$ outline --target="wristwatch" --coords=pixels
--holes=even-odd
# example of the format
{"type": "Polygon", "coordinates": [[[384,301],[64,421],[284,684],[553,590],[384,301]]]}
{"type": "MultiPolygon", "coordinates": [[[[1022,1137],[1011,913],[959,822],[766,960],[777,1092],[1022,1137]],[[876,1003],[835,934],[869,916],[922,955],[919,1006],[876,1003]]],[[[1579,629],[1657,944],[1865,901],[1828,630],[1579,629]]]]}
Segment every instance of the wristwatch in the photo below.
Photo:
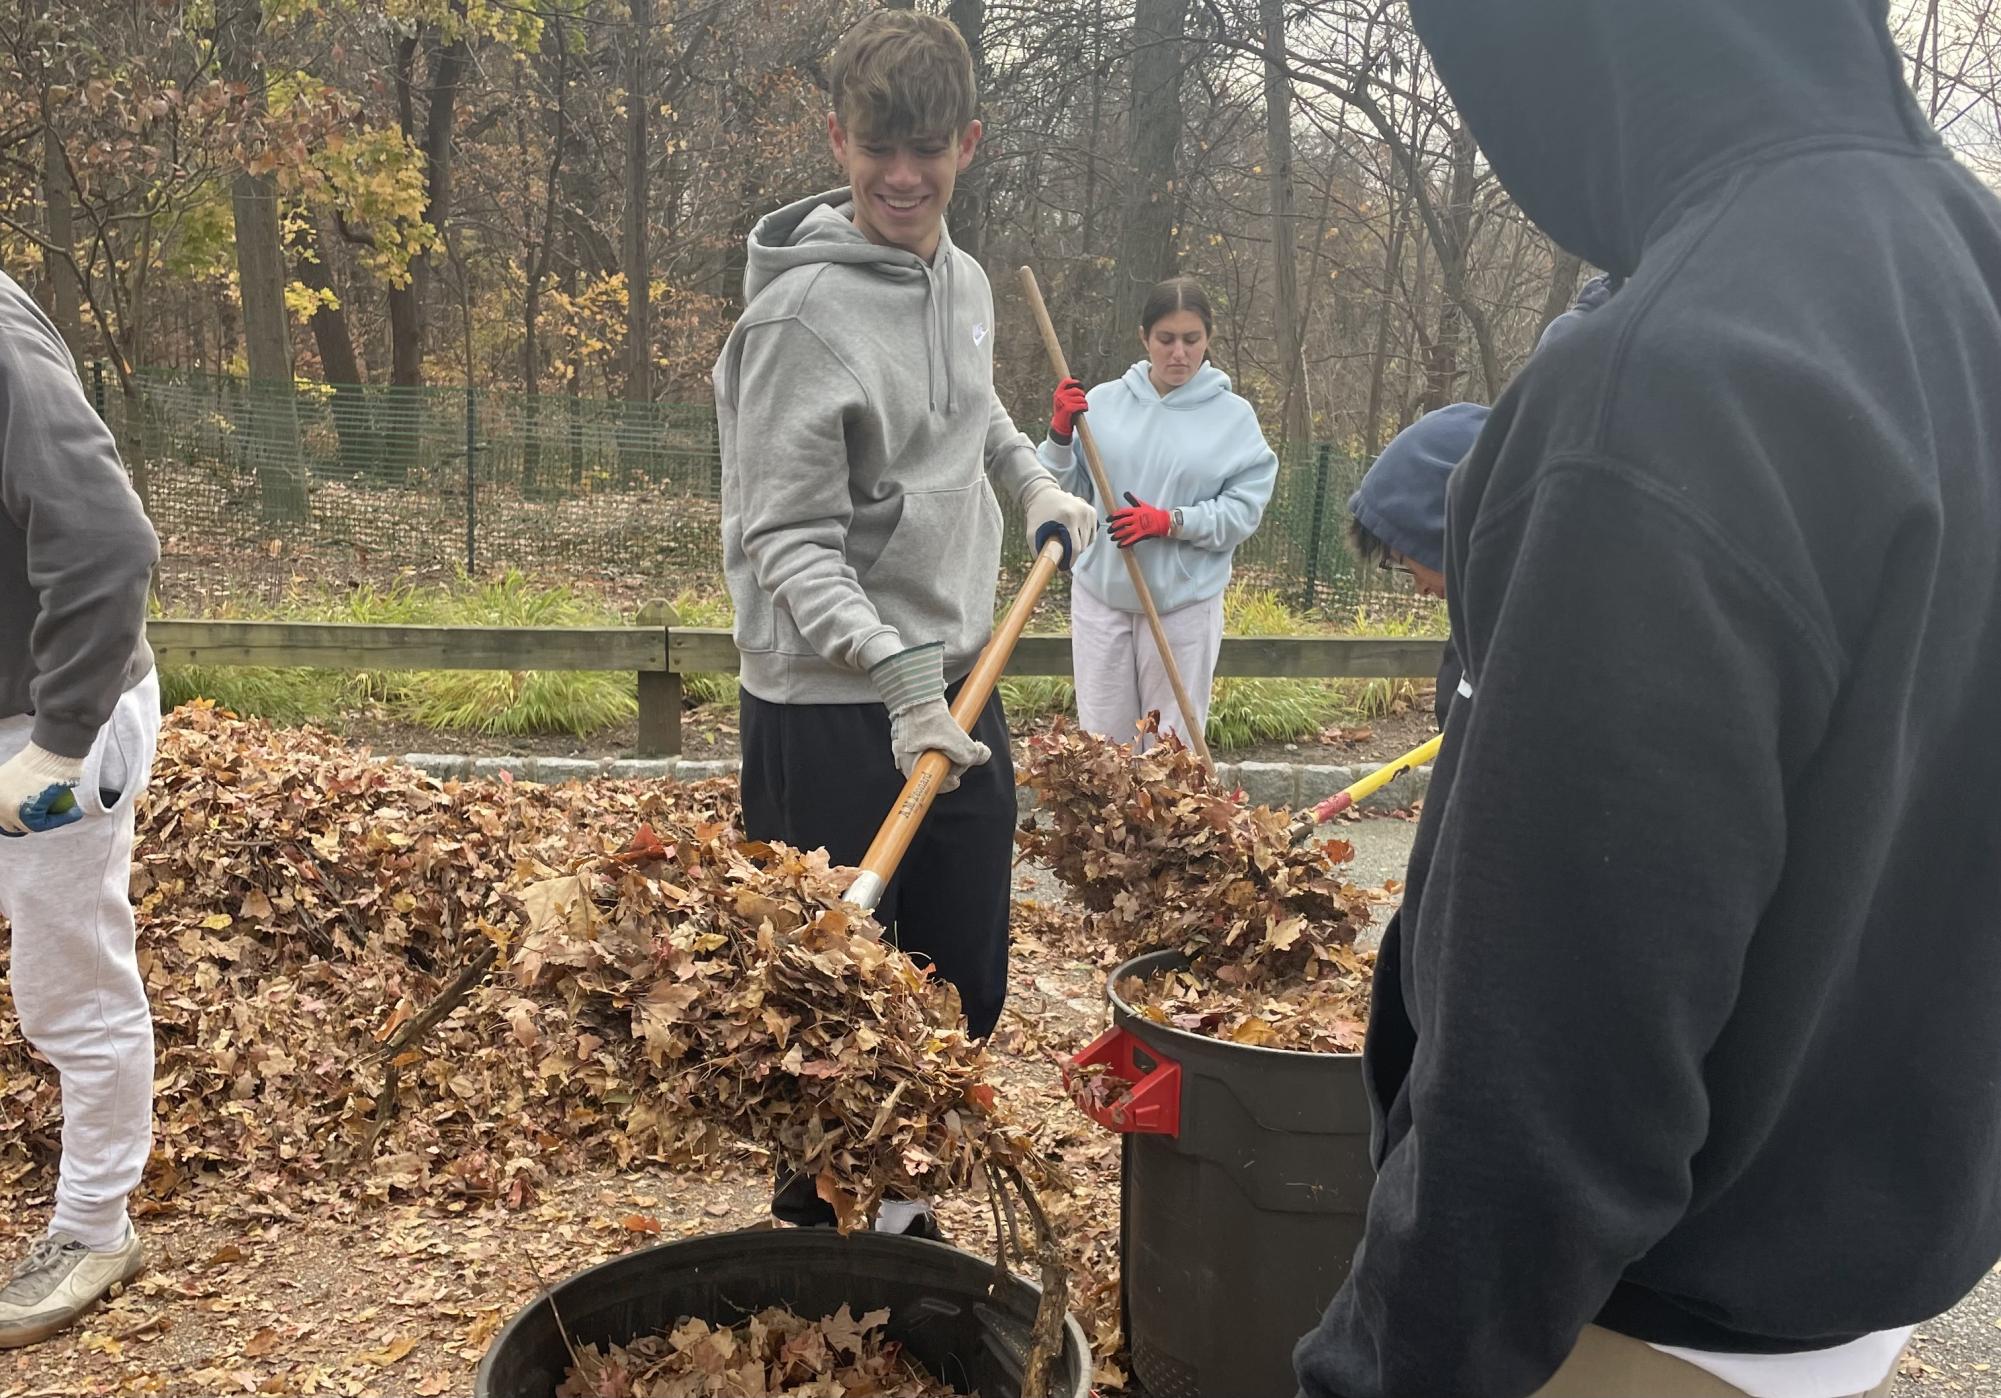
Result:
{"type": "Polygon", "coordinates": [[[1171,526],[1170,537],[1178,538],[1182,535],[1184,524],[1183,511],[1181,507],[1175,507],[1170,511],[1171,519],[1171,526]]]}

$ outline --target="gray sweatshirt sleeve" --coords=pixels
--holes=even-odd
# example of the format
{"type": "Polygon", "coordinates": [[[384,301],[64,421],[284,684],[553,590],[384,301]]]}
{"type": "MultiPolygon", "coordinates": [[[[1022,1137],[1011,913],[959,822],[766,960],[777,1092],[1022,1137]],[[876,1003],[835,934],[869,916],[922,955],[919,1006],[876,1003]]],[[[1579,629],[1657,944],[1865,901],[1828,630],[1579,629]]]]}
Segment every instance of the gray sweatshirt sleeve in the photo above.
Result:
{"type": "Polygon", "coordinates": [[[1019,501],[1022,491],[1031,480],[1049,475],[1027,436],[1017,428],[996,392],[990,392],[989,424],[986,439],[986,468],[997,494],[1010,501],[1019,501]]]}
{"type": "Polygon", "coordinates": [[[737,425],[742,546],[762,590],[784,609],[814,652],[834,664],[862,672],[906,648],[895,629],[884,623],[847,560],[845,545],[852,516],[845,423],[867,407],[867,391],[846,364],[808,327],[792,318],[754,326],[743,335],[735,402],[757,404],[754,412],[740,412],[737,425]]]}
{"type": "Polygon", "coordinates": [[[30,694],[35,713],[32,741],[49,752],[68,757],[83,757],[123,692],[126,672],[143,635],[149,586],[158,555],[158,541],[120,461],[114,440],[86,398],[65,347],[40,313],[10,297],[0,299],[0,506],[25,538],[25,575],[36,611],[29,642],[35,676],[30,694]]]}

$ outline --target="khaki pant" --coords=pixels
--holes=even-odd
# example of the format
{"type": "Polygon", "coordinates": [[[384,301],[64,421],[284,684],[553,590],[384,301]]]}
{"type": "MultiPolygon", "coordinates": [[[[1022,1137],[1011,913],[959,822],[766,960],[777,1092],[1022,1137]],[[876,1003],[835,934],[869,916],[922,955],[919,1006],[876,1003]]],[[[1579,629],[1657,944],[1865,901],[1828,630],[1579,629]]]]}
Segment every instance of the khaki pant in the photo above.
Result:
{"type": "MultiPolygon", "coordinates": [[[[1533,1398],[1745,1398],[1744,1391],[1675,1356],[1667,1355],[1642,1342],[1593,1325],[1586,1328],[1572,1354],[1533,1398]]],[[[1877,1388],[1843,1398],[1881,1398],[1889,1393],[1896,1374],[1894,1370],[1877,1388]]]]}

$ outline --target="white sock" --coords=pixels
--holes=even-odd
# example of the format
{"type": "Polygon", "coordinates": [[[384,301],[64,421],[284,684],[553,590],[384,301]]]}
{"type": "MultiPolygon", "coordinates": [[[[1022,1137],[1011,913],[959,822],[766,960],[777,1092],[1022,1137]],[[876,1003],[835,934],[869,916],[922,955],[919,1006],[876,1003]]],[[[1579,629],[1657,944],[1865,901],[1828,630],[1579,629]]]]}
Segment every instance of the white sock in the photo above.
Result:
{"type": "Polygon", "coordinates": [[[885,1200],[880,1206],[874,1226],[875,1231],[896,1234],[906,1233],[919,1218],[931,1216],[933,1212],[932,1202],[928,1200],[885,1200]]]}

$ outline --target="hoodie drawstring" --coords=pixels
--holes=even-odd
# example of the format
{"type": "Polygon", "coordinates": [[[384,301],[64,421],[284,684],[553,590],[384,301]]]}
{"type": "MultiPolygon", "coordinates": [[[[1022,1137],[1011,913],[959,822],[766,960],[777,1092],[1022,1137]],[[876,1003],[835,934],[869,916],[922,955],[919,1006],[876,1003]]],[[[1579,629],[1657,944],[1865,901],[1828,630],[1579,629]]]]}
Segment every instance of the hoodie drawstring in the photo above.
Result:
{"type": "Polygon", "coordinates": [[[923,268],[929,295],[928,315],[925,324],[927,375],[927,397],[929,409],[935,413],[937,408],[936,384],[941,361],[946,385],[946,413],[954,412],[954,399],[949,351],[951,325],[950,304],[951,284],[949,259],[941,259],[936,265],[926,264],[923,268]]]}

